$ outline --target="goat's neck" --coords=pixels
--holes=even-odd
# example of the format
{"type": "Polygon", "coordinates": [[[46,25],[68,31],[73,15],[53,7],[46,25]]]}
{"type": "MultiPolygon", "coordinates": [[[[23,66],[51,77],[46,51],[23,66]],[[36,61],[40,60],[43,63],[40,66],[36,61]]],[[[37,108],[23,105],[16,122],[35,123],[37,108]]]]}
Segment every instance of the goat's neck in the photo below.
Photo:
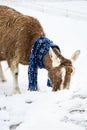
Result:
{"type": "Polygon", "coordinates": [[[49,52],[47,52],[47,53],[43,58],[43,62],[45,69],[49,71],[52,67],[52,61],[49,55],[49,52]]]}

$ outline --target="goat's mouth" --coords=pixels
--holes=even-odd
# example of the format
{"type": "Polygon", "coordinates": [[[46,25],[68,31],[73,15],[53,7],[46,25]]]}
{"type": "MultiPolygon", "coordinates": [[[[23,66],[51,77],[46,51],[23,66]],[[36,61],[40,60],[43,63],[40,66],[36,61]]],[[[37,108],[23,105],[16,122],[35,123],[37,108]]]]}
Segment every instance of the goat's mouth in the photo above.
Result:
{"type": "Polygon", "coordinates": [[[69,89],[71,79],[73,71],[73,67],[72,66],[68,66],[66,67],[61,67],[58,71],[58,68],[51,70],[51,72],[49,74],[50,79],[52,83],[52,91],[62,90],[65,89],[69,89]]]}
{"type": "Polygon", "coordinates": [[[61,90],[68,89],[69,89],[70,83],[71,82],[68,82],[65,84],[61,82],[63,81],[59,81],[62,83],[58,84],[56,82],[56,85],[53,85],[52,90],[53,91],[61,90]]]}

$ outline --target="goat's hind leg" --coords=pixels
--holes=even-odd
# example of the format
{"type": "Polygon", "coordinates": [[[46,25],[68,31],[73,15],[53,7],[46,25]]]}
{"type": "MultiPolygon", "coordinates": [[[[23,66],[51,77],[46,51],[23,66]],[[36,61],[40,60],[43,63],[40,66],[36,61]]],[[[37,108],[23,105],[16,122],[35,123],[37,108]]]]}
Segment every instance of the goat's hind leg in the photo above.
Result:
{"type": "Polygon", "coordinates": [[[13,81],[13,88],[14,86],[13,91],[14,94],[21,93],[18,85],[18,63],[17,65],[16,61],[13,61],[11,64],[10,69],[12,73],[13,81]]]}
{"type": "Polygon", "coordinates": [[[2,69],[1,62],[0,63],[0,80],[1,82],[5,82],[6,80],[2,69]]]}

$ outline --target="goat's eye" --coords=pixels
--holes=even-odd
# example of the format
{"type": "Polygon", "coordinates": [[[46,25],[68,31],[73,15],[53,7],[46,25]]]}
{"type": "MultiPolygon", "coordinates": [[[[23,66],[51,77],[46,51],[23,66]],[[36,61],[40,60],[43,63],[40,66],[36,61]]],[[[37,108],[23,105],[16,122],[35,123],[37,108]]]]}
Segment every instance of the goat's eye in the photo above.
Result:
{"type": "Polygon", "coordinates": [[[67,74],[69,74],[73,73],[73,68],[69,67],[67,69],[67,74]]]}
{"type": "Polygon", "coordinates": [[[72,76],[75,72],[75,68],[73,66],[72,71],[72,76]]]}

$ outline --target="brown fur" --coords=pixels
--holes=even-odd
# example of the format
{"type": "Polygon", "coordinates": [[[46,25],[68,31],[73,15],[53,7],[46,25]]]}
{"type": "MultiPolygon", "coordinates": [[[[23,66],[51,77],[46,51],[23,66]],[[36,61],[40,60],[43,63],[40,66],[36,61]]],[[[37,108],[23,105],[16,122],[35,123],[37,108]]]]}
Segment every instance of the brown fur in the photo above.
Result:
{"type": "Polygon", "coordinates": [[[31,47],[35,39],[39,36],[45,36],[44,30],[43,29],[40,23],[36,18],[29,16],[24,15],[20,13],[13,9],[6,6],[0,6],[0,61],[6,60],[8,63],[9,67],[10,67],[13,74],[14,75],[16,75],[15,79],[17,79],[17,76],[18,72],[16,72],[19,62],[20,63],[24,65],[28,65],[30,51],[31,49],[31,47]]]}
{"type": "Polygon", "coordinates": [[[5,6],[0,6],[0,61],[3,60],[7,60],[10,67],[12,62],[15,58],[16,63],[21,63],[25,65],[29,64],[28,63],[29,57],[29,55],[33,41],[39,36],[43,35],[44,36],[45,34],[42,27],[37,19],[36,19],[32,17],[23,15],[15,10],[5,6]]]}
{"type": "Polygon", "coordinates": [[[58,58],[60,59],[61,63],[58,67],[53,68],[52,66],[52,62],[48,53],[49,53],[49,52],[44,56],[43,61],[44,64],[46,69],[48,70],[48,76],[51,80],[53,85],[53,89],[51,90],[56,91],[58,91],[56,90],[61,89],[60,86],[61,88],[62,78],[61,68],[63,68],[64,67],[66,71],[66,73],[63,85],[63,89],[69,87],[70,82],[71,78],[71,73],[72,75],[73,69],[72,62],[69,60],[63,57],[59,51],[54,48],[55,49],[53,49],[58,58]],[[49,62],[46,62],[47,61],[49,62]]]}

